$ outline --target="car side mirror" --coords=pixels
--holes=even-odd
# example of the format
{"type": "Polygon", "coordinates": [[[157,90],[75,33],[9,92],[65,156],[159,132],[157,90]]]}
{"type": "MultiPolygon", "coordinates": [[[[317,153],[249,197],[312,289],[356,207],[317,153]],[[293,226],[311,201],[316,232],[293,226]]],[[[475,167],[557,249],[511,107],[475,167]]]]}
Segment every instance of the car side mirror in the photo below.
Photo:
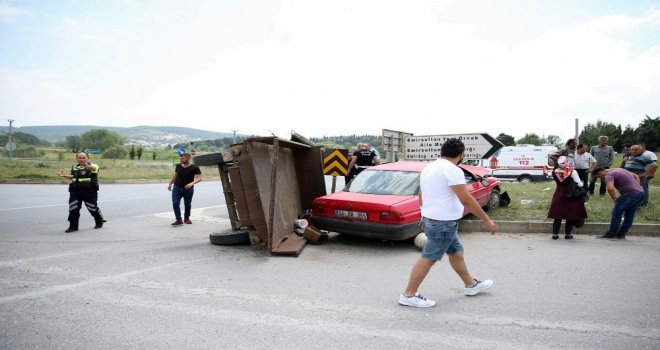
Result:
{"type": "Polygon", "coordinates": [[[484,187],[488,187],[490,184],[490,182],[486,179],[482,178],[480,181],[481,183],[484,187]]]}

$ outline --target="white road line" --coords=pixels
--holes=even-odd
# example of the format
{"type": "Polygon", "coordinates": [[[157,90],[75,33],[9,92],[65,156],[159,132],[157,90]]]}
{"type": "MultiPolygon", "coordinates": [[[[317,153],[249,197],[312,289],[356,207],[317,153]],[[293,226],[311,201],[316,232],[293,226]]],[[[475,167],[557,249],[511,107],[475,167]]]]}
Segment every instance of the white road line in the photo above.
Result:
{"type": "MultiPolygon", "coordinates": [[[[191,220],[196,221],[204,221],[215,222],[228,223],[232,222],[229,219],[217,217],[218,216],[205,215],[203,214],[204,210],[226,207],[226,205],[218,205],[216,206],[212,206],[200,208],[195,208],[191,209],[191,220]]],[[[153,217],[164,218],[173,218],[173,210],[165,212],[135,216],[135,218],[153,217]]]]}
{"type": "Polygon", "coordinates": [[[101,251],[105,250],[112,249],[112,247],[105,247],[105,248],[77,251],[58,254],[38,257],[21,259],[6,261],[0,261],[0,266],[10,266],[23,264],[35,261],[45,260],[49,259],[53,259],[70,256],[84,254],[101,251]]]}
{"type": "Polygon", "coordinates": [[[205,259],[193,259],[190,260],[150,267],[108,276],[96,277],[80,282],[54,286],[3,297],[0,297],[0,305],[25,299],[36,299],[51,294],[101,283],[114,283],[124,281],[127,277],[152,271],[164,269],[169,267],[201,261],[205,259]]]}
{"type": "MultiPolygon", "coordinates": [[[[68,203],[64,203],[60,204],[42,205],[36,206],[22,207],[8,208],[0,209],[0,211],[22,210],[25,209],[33,209],[44,208],[60,206],[68,206],[68,203]]],[[[111,202],[122,201],[132,201],[147,198],[151,198],[149,197],[136,197],[132,198],[126,198],[111,200],[104,200],[98,201],[99,204],[111,202]]]]}

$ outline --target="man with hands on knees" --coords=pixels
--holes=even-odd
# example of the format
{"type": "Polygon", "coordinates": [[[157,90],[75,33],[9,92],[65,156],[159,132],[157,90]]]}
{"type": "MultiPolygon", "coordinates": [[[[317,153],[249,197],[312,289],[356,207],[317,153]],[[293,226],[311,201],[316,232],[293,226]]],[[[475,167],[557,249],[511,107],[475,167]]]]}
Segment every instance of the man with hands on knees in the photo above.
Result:
{"type": "Polygon", "coordinates": [[[451,266],[464,283],[466,295],[473,296],[494,285],[492,280],[478,280],[469,273],[463,255],[463,247],[458,237],[458,221],[463,215],[464,207],[482,220],[492,235],[496,233],[496,225],[483,210],[467,190],[464,172],[457,166],[463,159],[465,147],[461,140],[453,138],[444,142],[441,147],[441,157],[424,168],[420,176],[420,191],[419,196],[423,225],[427,240],[420,257],[413,266],[407,287],[399,297],[399,304],[406,306],[421,307],[435,307],[435,301],[425,298],[418,292],[418,288],[425,278],[433,265],[446,253],[451,266]]]}

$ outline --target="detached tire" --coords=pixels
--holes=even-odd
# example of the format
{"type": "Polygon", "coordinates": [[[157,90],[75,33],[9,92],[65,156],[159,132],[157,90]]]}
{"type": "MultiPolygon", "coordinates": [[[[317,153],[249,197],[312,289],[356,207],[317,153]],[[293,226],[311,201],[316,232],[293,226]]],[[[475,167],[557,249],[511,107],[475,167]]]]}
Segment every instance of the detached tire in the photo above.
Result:
{"type": "Polygon", "coordinates": [[[250,242],[249,234],[248,230],[238,230],[234,231],[230,231],[223,233],[211,233],[209,236],[210,242],[215,245],[232,245],[249,244],[250,242]]]}
{"type": "Polygon", "coordinates": [[[212,154],[207,154],[196,156],[193,159],[193,163],[198,166],[210,166],[219,165],[225,163],[225,162],[221,153],[210,153],[212,154]]]}

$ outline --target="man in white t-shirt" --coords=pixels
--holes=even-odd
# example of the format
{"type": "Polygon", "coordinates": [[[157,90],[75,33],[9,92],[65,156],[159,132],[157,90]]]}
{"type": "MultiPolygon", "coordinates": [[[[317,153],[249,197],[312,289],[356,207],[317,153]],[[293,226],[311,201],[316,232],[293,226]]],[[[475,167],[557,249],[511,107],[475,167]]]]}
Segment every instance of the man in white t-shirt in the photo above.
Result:
{"type": "Polygon", "coordinates": [[[417,290],[435,262],[441,259],[445,253],[448,255],[449,263],[465,284],[465,295],[472,296],[492,286],[493,280],[478,280],[471,276],[464,261],[463,248],[458,238],[458,221],[463,215],[464,207],[481,219],[492,234],[496,233],[496,225],[483,210],[467,190],[465,176],[461,168],[457,166],[463,159],[465,147],[462,141],[453,138],[444,142],[441,148],[441,158],[431,163],[425,167],[420,176],[420,190],[419,197],[421,208],[424,231],[427,237],[427,241],[422,251],[422,255],[413,266],[408,284],[404,292],[399,296],[399,304],[406,306],[423,307],[430,307],[435,306],[435,301],[423,297],[417,290]]]}

